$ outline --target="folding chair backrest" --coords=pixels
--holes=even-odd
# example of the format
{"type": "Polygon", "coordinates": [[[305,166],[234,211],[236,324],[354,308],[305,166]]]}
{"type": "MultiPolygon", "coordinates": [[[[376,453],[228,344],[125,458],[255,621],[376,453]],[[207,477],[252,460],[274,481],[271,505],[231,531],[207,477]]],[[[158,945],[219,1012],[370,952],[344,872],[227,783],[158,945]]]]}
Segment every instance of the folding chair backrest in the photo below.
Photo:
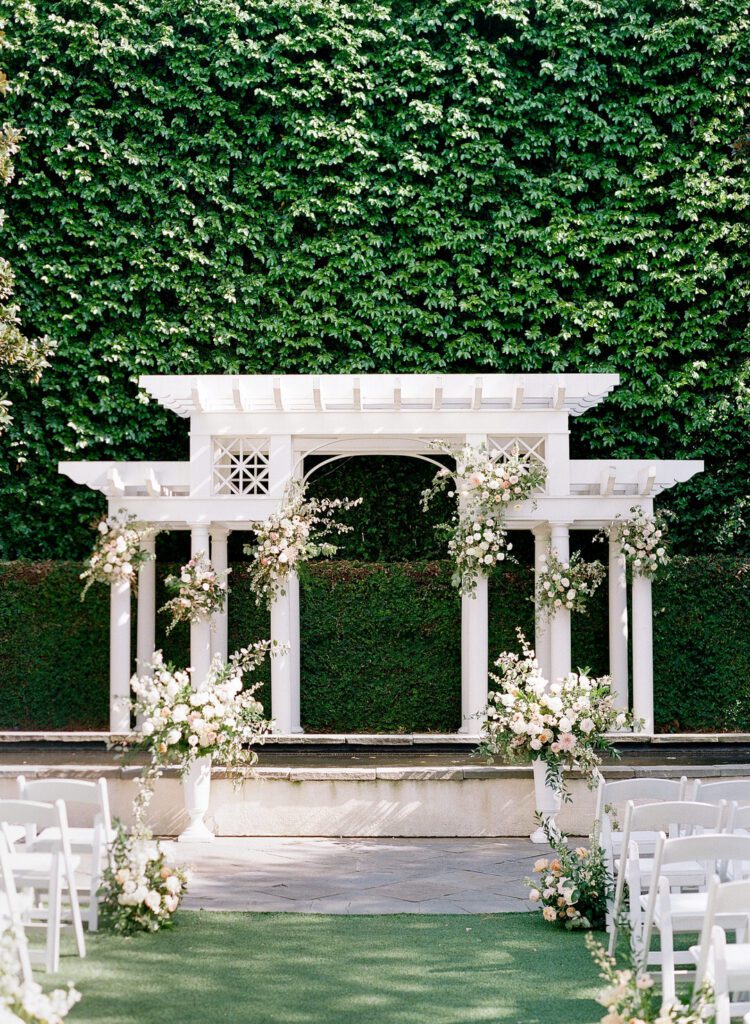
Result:
{"type": "Polygon", "coordinates": [[[108,793],[105,779],[94,781],[73,780],[61,778],[28,780],[22,775],[17,778],[18,791],[20,799],[52,803],[58,799],[63,801],[67,808],[71,805],[84,805],[93,809],[92,822],[98,817],[106,830],[110,829],[111,824],[110,819],[108,793]]]}
{"type": "Polygon", "coordinates": [[[696,800],[702,802],[735,801],[739,804],[750,804],[750,779],[725,779],[717,782],[704,782],[699,779],[696,783],[694,795],[696,800]]]}
{"type": "Polygon", "coordinates": [[[731,830],[735,830],[750,831],[750,804],[743,806],[738,806],[733,803],[730,807],[729,825],[731,830]]]}
{"type": "Polygon", "coordinates": [[[684,800],[687,787],[687,779],[684,775],[681,779],[646,778],[626,779],[609,782],[600,782],[597,793],[596,819],[601,821],[607,807],[622,805],[629,801],[640,802],[678,801],[684,800]]]}
{"type": "Polygon", "coordinates": [[[750,863],[750,836],[742,836],[723,833],[685,836],[669,839],[661,835],[655,854],[655,875],[657,871],[656,865],[694,861],[714,862],[716,864],[731,861],[745,861],[750,863]]]}
{"type": "Polygon", "coordinates": [[[674,829],[689,828],[699,828],[718,832],[723,825],[726,812],[726,804],[722,802],[718,804],[702,803],[691,801],[666,802],[638,805],[629,802],[627,806],[626,819],[630,832],[638,831],[669,832],[674,829]]]}
{"type": "Polygon", "coordinates": [[[25,800],[0,800],[0,822],[13,825],[28,825],[40,828],[55,827],[59,826],[59,814],[58,809],[53,803],[25,800]]]}

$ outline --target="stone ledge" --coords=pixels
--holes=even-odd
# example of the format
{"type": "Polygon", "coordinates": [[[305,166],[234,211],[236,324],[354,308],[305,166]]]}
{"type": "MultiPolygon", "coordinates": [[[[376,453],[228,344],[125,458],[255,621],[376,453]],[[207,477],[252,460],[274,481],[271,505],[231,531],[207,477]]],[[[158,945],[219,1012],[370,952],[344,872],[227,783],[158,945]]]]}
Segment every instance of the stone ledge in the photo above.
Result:
{"type": "MultiPolygon", "coordinates": [[[[448,782],[519,779],[531,779],[532,773],[531,765],[435,766],[343,767],[274,767],[258,765],[235,774],[220,766],[212,768],[212,778],[219,779],[307,782],[397,782],[401,781],[448,782]]],[[[0,779],[15,779],[19,774],[38,778],[69,777],[86,779],[99,778],[132,780],[141,776],[141,765],[122,765],[30,764],[0,765],[0,779]]],[[[717,764],[713,765],[650,765],[646,766],[616,765],[606,766],[602,771],[607,778],[680,778],[683,774],[689,778],[750,777],[750,765],[717,764]]],[[[163,778],[179,778],[179,772],[174,766],[162,770],[163,778]]],[[[580,772],[570,772],[570,779],[581,780],[580,772]]]]}

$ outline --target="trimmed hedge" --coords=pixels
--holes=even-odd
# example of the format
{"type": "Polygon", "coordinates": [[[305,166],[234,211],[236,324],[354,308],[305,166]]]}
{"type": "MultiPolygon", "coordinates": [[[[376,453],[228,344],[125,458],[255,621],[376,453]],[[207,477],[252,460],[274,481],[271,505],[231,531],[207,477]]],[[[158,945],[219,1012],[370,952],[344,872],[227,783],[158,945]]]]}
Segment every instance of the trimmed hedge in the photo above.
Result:
{"type": "MultiPolygon", "coordinates": [[[[183,422],[137,394],[139,373],[314,372],[621,372],[622,387],[574,427],[575,454],[593,457],[706,457],[707,472],[665,498],[681,515],[674,533],[686,552],[703,552],[724,541],[747,553],[748,412],[750,261],[750,191],[744,121],[749,105],[750,30],[747,0],[423,0],[418,4],[396,0],[120,0],[14,0],[0,5],[8,21],[4,65],[12,84],[1,117],[23,129],[1,245],[12,257],[23,324],[29,336],[48,333],[60,346],[38,389],[19,382],[11,389],[15,422],[0,455],[0,558],[83,557],[89,543],[86,525],[102,507],[102,498],[56,475],[59,458],[185,458],[187,437],[183,422]]],[[[377,560],[390,524],[384,524],[359,557],[377,560]]]]}
{"type": "MultiPolygon", "coordinates": [[[[450,731],[460,724],[460,601],[449,585],[450,569],[445,562],[374,564],[336,562],[309,564],[302,577],[302,720],[307,731],[450,731]]],[[[82,605],[77,563],[0,563],[0,729],[100,729],[108,727],[108,593],[95,586],[82,605]]],[[[654,586],[656,722],[661,731],[750,730],[750,563],[703,557],[675,559],[654,586]]],[[[490,656],[514,645],[517,624],[532,638],[531,571],[520,564],[492,577],[490,595],[490,656]]],[[[598,673],[606,672],[606,588],[600,588],[589,615],[573,617],[573,663],[598,673]]],[[[230,648],[269,635],[268,614],[255,606],[246,578],[238,564],[233,574],[230,602],[230,648]]],[[[187,663],[188,629],[182,624],[166,639],[161,615],[158,641],[178,664],[187,663]]],[[[159,563],[159,601],[163,576],[175,567],[159,563]]],[[[259,691],[268,709],[269,686],[259,691]]],[[[268,681],[267,664],[256,678],[268,681]]]]}

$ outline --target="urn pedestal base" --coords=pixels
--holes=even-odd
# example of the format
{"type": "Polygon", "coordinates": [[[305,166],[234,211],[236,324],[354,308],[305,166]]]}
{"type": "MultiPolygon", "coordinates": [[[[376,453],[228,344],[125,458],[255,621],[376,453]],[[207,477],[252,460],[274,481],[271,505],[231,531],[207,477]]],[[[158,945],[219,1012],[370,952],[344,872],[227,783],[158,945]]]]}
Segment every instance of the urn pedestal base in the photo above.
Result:
{"type": "MultiPolygon", "coordinates": [[[[555,816],[560,810],[562,802],[561,796],[547,784],[547,764],[543,759],[535,758],[532,762],[536,809],[553,833],[558,831],[555,816]]],[[[530,836],[531,842],[537,844],[546,844],[547,840],[544,830],[540,825],[530,836]]]]}
{"type": "Polygon", "coordinates": [[[209,805],[211,781],[211,756],[194,759],[182,782],[186,810],[190,820],[188,825],[178,838],[178,842],[195,842],[204,843],[213,842],[215,837],[204,821],[209,805]]]}

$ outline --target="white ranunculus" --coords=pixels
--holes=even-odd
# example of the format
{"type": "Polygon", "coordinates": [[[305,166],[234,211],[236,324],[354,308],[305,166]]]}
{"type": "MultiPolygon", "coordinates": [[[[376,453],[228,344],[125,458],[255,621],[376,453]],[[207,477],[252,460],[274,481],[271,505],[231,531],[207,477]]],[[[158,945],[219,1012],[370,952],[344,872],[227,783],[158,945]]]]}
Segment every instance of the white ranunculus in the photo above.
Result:
{"type": "Polygon", "coordinates": [[[145,736],[149,736],[154,733],[155,729],[153,722],[146,720],[141,727],[141,734],[145,736]]]}

